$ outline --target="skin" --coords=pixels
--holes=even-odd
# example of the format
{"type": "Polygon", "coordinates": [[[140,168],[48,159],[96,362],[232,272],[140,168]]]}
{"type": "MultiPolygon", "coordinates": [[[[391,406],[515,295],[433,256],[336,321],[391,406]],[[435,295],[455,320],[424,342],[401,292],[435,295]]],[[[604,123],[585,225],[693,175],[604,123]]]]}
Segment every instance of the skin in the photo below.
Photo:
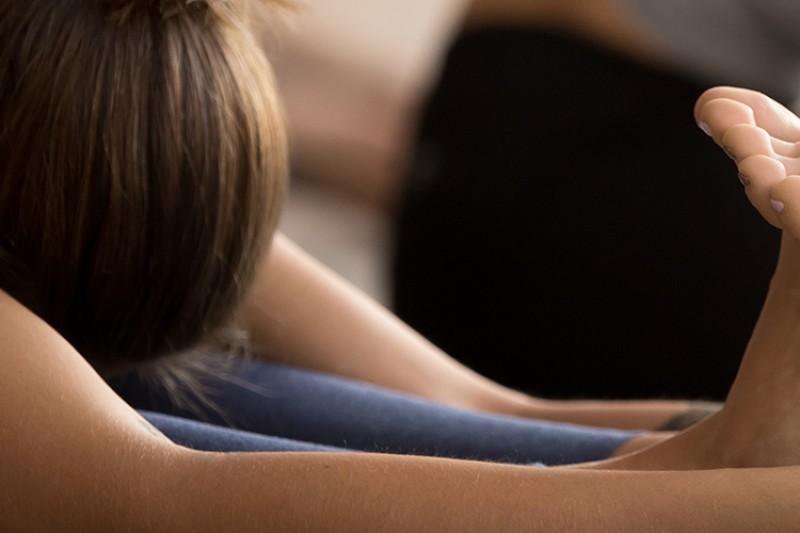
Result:
{"type": "MultiPolygon", "coordinates": [[[[78,353],[52,329],[7,295],[0,293],[0,327],[4,363],[0,369],[0,444],[3,450],[0,480],[0,529],[19,531],[183,531],[284,531],[547,531],[570,530],[613,531],[792,531],[800,518],[800,470],[796,450],[798,429],[800,321],[800,192],[793,176],[772,180],[772,163],[750,168],[753,204],[779,200],[784,209],[771,219],[785,230],[782,251],[770,291],[740,372],[723,411],[669,441],[619,461],[567,469],[543,469],[416,457],[360,454],[217,454],[192,451],[176,446],[142,423],[141,418],[110,391],[78,353]],[[616,471],[611,468],[662,468],[658,471],[616,471]]],[[[698,105],[698,119],[717,141],[728,143],[740,166],[756,155],[777,161],[788,171],[798,161],[791,155],[778,155],[770,145],[763,154],[748,151],[749,142],[729,133],[742,125],[763,129],[783,143],[800,141],[799,122],[756,93],[720,89],[705,95],[698,105]],[[741,103],[753,112],[728,120],[741,103]]]]}
{"type": "Polygon", "coordinates": [[[689,402],[654,401],[648,402],[558,402],[534,398],[501,386],[473,372],[445,354],[411,329],[386,310],[323,267],[283,236],[277,235],[271,253],[260,272],[241,313],[240,320],[262,352],[281,362],[368,382],[457,407],[534,418],[625,429],[656,429],[687,410],[689,402]]]}
{"type": "Polygon", "coordinates": [[[800,506],[796,506],[800,477],[798,468],[653,472],[577,471],[520,467],[416,457],[360,454],[219,454],[191,451],[177,446],[143,426],[140,417],[111,392],[82,358],[53,330],[4,293],[0,295],[0,338],[4,339],[4,364],[0,370],[0,444],[3,450],[0,487],[0,529],[18,531],[409,531],[555,531],[559,530],[640,531],[704,529],[725,531],[790,530],[800,518],[800,506]]]}

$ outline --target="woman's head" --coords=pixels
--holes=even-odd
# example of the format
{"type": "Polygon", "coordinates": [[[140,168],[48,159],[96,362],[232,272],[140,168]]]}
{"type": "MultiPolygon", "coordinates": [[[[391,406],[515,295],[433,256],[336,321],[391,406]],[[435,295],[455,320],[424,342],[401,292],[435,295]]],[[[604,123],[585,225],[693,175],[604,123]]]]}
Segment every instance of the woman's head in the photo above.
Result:
{"type": "Polygon", "coordinates": [[[268,65],[245,22],[245,0],[0,0],[0,249],[0,286],[45,319],[92,361],[150,358],[189,347],[228,320],[247,286],[274,229],[285,185],[286,147],[282,121],[268,65]]]}

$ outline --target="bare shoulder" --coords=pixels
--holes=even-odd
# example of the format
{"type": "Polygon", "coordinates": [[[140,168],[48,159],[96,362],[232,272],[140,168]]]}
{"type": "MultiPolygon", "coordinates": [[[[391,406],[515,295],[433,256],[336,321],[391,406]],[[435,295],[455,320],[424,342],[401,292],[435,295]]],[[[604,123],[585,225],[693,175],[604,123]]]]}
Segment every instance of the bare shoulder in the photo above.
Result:
{"type": "Polygon", "coordinates": [[[0,530],[58,530],[71,523],[78,529],[85,523],[103,524],[104,519],[135,519],[130,503],[139,503],[148,497],[148,477],[159,471],[157,462],[165,460],[175,446],[154,436],[142,427],[140,417],[110,390],[83,358],[54,330],[6,293],[0,291],[0,495],[0,530]],[[93,522],[83,522],[93,515],[99,520],[93,522]]]}

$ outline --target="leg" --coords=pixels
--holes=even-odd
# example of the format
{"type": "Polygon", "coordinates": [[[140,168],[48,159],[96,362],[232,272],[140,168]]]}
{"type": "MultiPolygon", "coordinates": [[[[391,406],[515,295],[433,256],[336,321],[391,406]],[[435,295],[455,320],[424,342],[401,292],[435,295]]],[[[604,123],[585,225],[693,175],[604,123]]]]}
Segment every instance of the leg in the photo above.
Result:
{"type": "Polygon", "coordinates": [[[262,435],[234,429],[226,428],[189,419],[157,413],[142,411],[142,416],[173,442],[182,446],[197,450],[215,452],[326,452],[349,451],[300,441],[262,435]]]}
{"type": "Polygon", "coordinates": [[[800,404],[800,308],[800,178],[795,174],[800,173],[800,119],[786,109],[762,94],[739,89],[720,88],[709,91],[701,97],[696,109],[697,122],[737,163],[742,183],[751,202],[768,221],[783,230],[781,251],[764,306],[746,351],[742,365],[722,411],[670,441],[614,464],[627,468],[654,467],[670,468],[797,465],[800,461],[795,439],[800,432],[800,419],[797,415],[800,404]]]}
{"type": "MultiPolygon", "coordinates": [[[[308,371],[254,361],[237,364],[229,369],[227,379],[214,376],[203,378],[203,388],[217,409],[211,409],[202,402],[195,402],[202,412],[198,413],[176,406],[159,386],[145,386],[133,377],[112,384],[120,395],[136,408],[155,411],[183,418],[198,418],[216,425],[231,427],[253,433],[362,451],[441,456],[502,462],[562,464],[606,458],[622,446],[636,445],[635,432],[596,429],[460,410],[361,383],[308,371]]],[[[173,438],[161,425],[155,424],[173,438]]]]}

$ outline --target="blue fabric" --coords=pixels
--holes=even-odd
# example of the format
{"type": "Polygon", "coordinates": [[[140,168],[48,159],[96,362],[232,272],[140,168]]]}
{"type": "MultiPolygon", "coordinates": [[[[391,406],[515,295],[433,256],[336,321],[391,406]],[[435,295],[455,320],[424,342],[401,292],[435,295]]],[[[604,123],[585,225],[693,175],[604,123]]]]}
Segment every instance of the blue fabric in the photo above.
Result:
{"type": "Polygon", "coordinates": [[[153,424],[179,443],[193,448],[220,451],[267,451],[306,450],[315,446],[361,451],[438,456],[525,464],[539,462],[551,465],[604,459],[636,433],[588,428],[456,409],[366,384],[328,375],[267,363],[241,361],[223,377],[201,377],[204,392],[217,408],[196,400],[194,409],[181,408],[172,402],[163,387],[142,382],[134,373],[110,383],[120,395],[134,407],[143,411],[153,424]],[[193,424],[190,420],[199,420],[207,424],[193,424]],[[171,415],[162,417],[151,413],[171,415]]]}
{"type": "Polygon", "coordinates": [[[345,450],[286,439],[226,428],[183,418],[140,410],[140,414],[176,444],[199,450],[218,452],[332,452],[345,450]]]}

